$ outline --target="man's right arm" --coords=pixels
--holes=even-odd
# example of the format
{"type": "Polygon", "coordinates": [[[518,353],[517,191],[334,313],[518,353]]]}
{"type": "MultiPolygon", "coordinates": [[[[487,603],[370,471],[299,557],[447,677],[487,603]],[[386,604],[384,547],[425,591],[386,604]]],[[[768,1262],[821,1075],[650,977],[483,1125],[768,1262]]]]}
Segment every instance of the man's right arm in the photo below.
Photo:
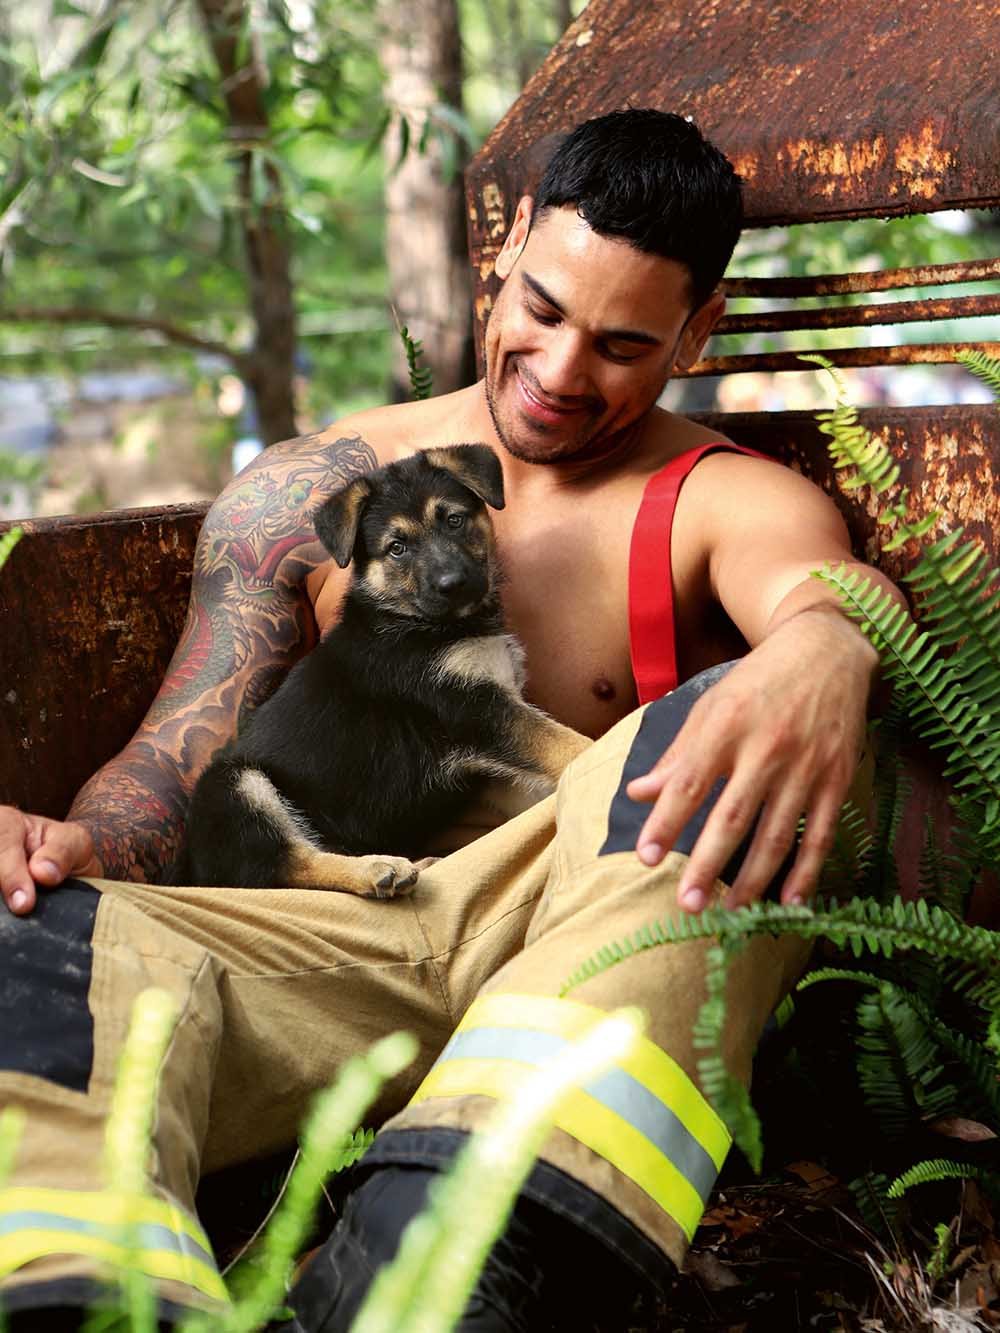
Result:
{"type": "Polygon", "coordinates": [[[217,749],[234,735],[241,717],[271,693],[289,666],[314,644],[317,630],[305,592],[306,577],[329,557],[314,534],[312,515],[319,502],[347,481],[377,465],[373,449],[359,436],[331,432],[274,446],[230,483],[208,513],[196,547],[190,604],[184,629],[158,694],[133,740],[82,787],[64,823],[0,807],[0,893],[13,912],[25,915],[35,904],[35,886],[50,887],[75,874],[143,882],[153,881],[178,851],[191,788],[217,749]]]}

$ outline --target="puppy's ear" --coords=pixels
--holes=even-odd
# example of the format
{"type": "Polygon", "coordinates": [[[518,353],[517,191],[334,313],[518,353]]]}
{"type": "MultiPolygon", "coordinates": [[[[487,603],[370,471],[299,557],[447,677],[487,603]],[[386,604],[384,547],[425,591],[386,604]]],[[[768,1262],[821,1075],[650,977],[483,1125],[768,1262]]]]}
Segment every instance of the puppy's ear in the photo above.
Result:
{"type": "Polygon", "coordinates": [[[458,480],[492,508],[499,510],[505,506],[502,470],[499,459],[489,446],[482,444],[462,444],[426,450],[423,455],[431,465],[447,470],[458,480]]]}
{"type": "Polygon", "coordinates": [[[315,526],[317,534],[340,568],[344,568],[350,563],[356,540],[358,528],[364,508],[371,494],[371,487],[367,477],[360,476],[327,499],[315,512],[315,526]]]}

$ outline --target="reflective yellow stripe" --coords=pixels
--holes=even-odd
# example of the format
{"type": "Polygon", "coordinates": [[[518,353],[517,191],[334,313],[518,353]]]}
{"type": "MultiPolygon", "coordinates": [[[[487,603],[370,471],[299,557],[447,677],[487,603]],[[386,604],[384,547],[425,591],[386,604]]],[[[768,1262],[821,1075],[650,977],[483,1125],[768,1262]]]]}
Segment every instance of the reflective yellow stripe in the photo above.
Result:
{"type": "MultiPolygon", "coordinates": [[[[706,1150],[719,1170],[731,1145],[731,1137],[724,1122],[680,1065],[648,1038],[641,1037],[633,1054],[618,1065],[668,1106],[706,1150]]],[[[602,1009],[574,1001],[542,996],[498,993],[482,996],[475,1000],[457,1027],[456,1033],[474,1027],[505,1027],[542,1030],[574,1041],[607,1013],[602,1009]]]]}
{"type": "Polygon", "coordinates": [[[32,1260],[56,1253],[85,1255],[119,1266],[137,1266],[152,1277],[182,1282],[218,1301],[228,1302],[228,1292],[214,1265],[210,1244],[198,1222],[169,1201],[146,1196],[128,1197],[105,1192],[64,1191],[45,1188],[15,1187],[0,1190],[0,1276],[5,1276],[32,1260]]]}
{"type": "MultiPolygon", "coordinates": [[[[675,1219],[690,1241],[705,1208],[704,1200],[663,1153],[629,1123],[581,1090],[570,1093],[554,1121],[556,1126],[576,1139],[638,1184],[666,1212],[675,1219]]],[[[498,1098],[514,1095],[534,1071],[513,1061],[455,1060],[436,1065],[419,1089],[414,1100],[478,1094],[498,1098]]]]}
{"type": "MultiPolygon", "coordinates": [[[[689,1238],[697,1227],[708,1193],[731,1143],[727,1128],[687,1074],[667,1053],[646,1038],[639,1038],[638,1049],[604,1075],[571,1095],[557,1116],[556,1125],[623,1172],[673,1217],[689,1238]]],[[[478,1095],[500,1098],[511,1094],[566,1041],[575,1040],[606,1012],[577,1002],[529,995],[493,994],[476,1000],[412,1100],[478,1095]]]]}

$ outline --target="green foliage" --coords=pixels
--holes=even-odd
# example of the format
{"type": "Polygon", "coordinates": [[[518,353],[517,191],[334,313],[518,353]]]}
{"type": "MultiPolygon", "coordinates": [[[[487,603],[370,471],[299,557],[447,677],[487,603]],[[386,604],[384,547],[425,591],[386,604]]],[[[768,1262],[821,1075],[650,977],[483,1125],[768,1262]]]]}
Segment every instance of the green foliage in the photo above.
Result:
{"type": "Polygon", "coordinates": [[[956,357],[957,361],[983,380],[998,398],[1000,398],[1000,361],[989,357],[980,351],[970,350],[959,352],[956,357]]]}
{"type": "Polygon", "coordinates": [[[23,535],[23,529],[19,526],[15,526],[4,533],[0,535],[0,569],[9,557],[14,548],[23,535]]]}
{"type": "Polygon", "coordinates": [[[893,1181],[888,1187],[888,1198],[900,1198],[909,1189],[915,1186],[950,1179],[967,1179],[978,1175],[976,1168],[966,1164],[943,1159],[935,1159],[917,1163],[893,1181]]]}
{"type": "MultiPolygon", "coordinates": [[[[11,93],[0,104],[0,217],[8,208],[3,275],[5,307],[60,307],[151,314],[231,346],[243,346],[250,339],[242,219],[234,152],[214,64],[195,4],[167,5],[157,0],[144,6],[114,6],[112,22],[56,14],[42,53],[28,25],[15,17],[3,67],[11,93]],[[67,50],[76,32],[79,45],[60,65],[51,53],[67,50]]],[[[264,93],[269,132],[253,145],[254,206],[267,198],[266,166],[275,170],[287,196],[282,225],[293,246],[296,301],[312,375],[313,411],[326,416],[381,397],[391,351],[390,326],[384,311],[380,162],[360,159],[382,100],[382,79],[367,0],[323,0],[295,13],[281,1],[256,7],[245,39],[268,70],[264,93]]],[[[135,362],[137,349],[196,372],[189,353],[172,350],[155,337],[103,328],[96,318],[76,326],[0,323],[0,350],[29,370],[135,362]]]]}
{"type": "Polygon", "coordinates": [[[415,399],[425,399],[431,396],[433,385],[433,377],[430,369],[420,364],[423,351],[422,342],[411,337],[406,326],[398,324],[399,335],[404,347],[412,392],[415,399]]]}
{"type": "MultiPolygon", "coordinates": [[[[834,1042],[849,1042],[847,1062],[861,1101],[849,1114],[860,1115],[883,1160],[859,1174],[853,1186],[865,1216],[883,1233],[896,1225],[883,1165],[925,1141],[949,1117],[981,1116],[989,1145],[1000,1130],[997,1060],[1000,1055],[1000,984],[995,979],[1000,936],[961,919],[982,869],[1000,863],[1000,641],[998,577],[981,548],[953,532],[927,544],[908,579],[917,597],[923,627],[879,587],[843,566],[817,574],[837,591],[846,610],[878,649],[894,697],[881,725],[873,834],[867,838],[858,811],[847,809],[823,884],[863,895],[842,903],[819,896],[809,908],[759,902],[731,912],[720,908],[653,921],[623,940],[606,944],[578,967],[564,985],[563,993],[641,951],[696,939],[716,940],[707,957],[706,998],[698,1018],[699,1074],[703,1088],[755,1170],[763,1161],[759,1122],[745,1090],[729,1075],[722,1058],[727,966],[736,946],[755,934],[788,934],[827,941],[837,952],[872,956],[872,967],[822,966],[801,980],[800,993],[822,984],[864,988],[851,1013],[835,1006],[834,1042]],[[911,730],[943,755],[959,825],[946,846],[929,822],[920,868],[926,896],[908,903],[899,898],[894,844],[908,790],[899,759],[902,731],[911,730]]],[[[882,505],[880,520],[895,529],[885,546],[923,540],[940,515],[910,516],[910,499],[890,452],[861,425],[856,410],[844,400],[842,379],[822,357],[808,357],[830,371],[838,390],[837,404],[819,418],[846,491],[869,487],[882,505]]],[[[996,1149],[989,1147],[961,1173],[975,1175],[990,1189],[1000,1182],[996,1149]]],[[[808,1081],[816,1035],[810,1031],[799,1061],[808,1081]]],[[[1000,365],[980,357],[977,369],[1000,384],[1000,365]]],[[[845,1074],[836,1052],[824,1047],[822,1059],[845,1074]]]]}

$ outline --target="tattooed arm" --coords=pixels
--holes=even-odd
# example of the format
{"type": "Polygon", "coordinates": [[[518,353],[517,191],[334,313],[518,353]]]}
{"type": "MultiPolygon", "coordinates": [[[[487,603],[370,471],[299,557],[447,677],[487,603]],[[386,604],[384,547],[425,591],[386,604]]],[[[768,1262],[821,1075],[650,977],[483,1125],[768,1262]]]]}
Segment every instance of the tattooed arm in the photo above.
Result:
{"type": "Polygon", "coordinates": [[[316,641],[316,626],[306,594],[305,579],[329,557],[314,534],[312,515],[319,503],[351,478],[378,465],[373,449],[361,437],[328,432],[275,445],[230,483],[208,512],[195,552],[191,598],[185,626],[159,692],[133,740],[82,787],[64,824],[0,807],[0,891],[10,910],[22,915],[34,907],[36,885],[51,887],[72,873],[143,882],[154,881],[177,851],[191,788],[215,751],[235,734],[241,716],[271,693],[285,672],[316,641]]]}

